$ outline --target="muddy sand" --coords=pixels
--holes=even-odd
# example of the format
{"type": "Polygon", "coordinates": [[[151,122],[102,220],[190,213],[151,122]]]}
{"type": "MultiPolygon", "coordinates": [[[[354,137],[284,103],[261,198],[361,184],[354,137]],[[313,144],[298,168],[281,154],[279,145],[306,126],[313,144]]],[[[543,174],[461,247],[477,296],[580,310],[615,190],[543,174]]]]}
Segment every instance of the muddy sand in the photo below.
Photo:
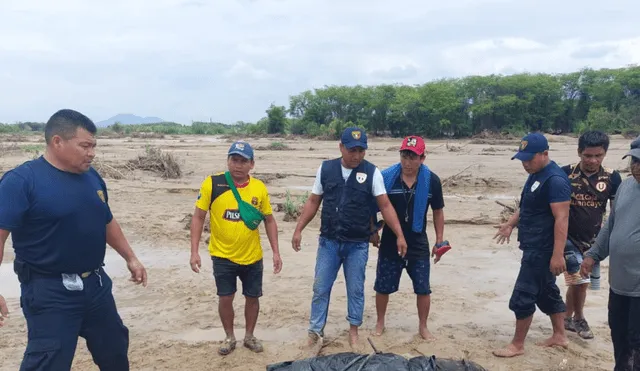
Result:
{"type": "MultiPolygon", "coordinates": [[[[117,179],[107,178],[112,209],[149,274],[149,285],[146,289],[130,284],[124,262],[109,248],[105,268],[114,280],[114,293],[121,316],[130,330],[130,357],[132,370],[264,370],[268,364],[294,359],[306,337],[319,223],[319,216],[304,230],[302,252],[294,253],[290,243],[295,221],[284,222],[284,212],[276,212],[283,269],[277,276],[270,268],[272,255],[264,230],[261,226],[265,262],[264,289],[256,335],[264,341],[265,353],[255,354],[240,346],[230,356],[222,357],[215,352],[224,335],[218,315],[212,269],[203,238],[201,253],[204,263],[200,274],[193,273],[189,266],[189,232],[185,228],[185,216],[192,212],[200,183],[209,174],[225,169],[225,155],[231,140],[214,137],[187,137],[98,139],[98,160],[120,170],[117,179]],[[146,146],[157,146],[175,155],[181,166],[182,178],[164,179],[156,173],[134,170],[122,166],[143,152],[146,146]]],[[[527,340],[526,355],[511,359],[497,359],[491,353],[492,349],[508,344],[513,334],[515,319],[508,306],[521,255],[514,235],[509,245],[497,245],[492,239],[503,208],[494,201],[512,204],[527,176],[519,162],[509,160],[518,142],[482,140],[479,145],[469,140],[426,142],[429,152],[426,163],[444,181],[446,227],[445,236],[454,248],[431,270],[432,302],[429,326],[437,341],[427,342],[417,339],[417,311],[410,280],[403,274],[400,290],[390,298],[386,334],[372,338],[379,350],[410,356],[434,354],[439,357],[470,359],[491,370],[612,370],[612,347],[607,324],[608,262],[603,263],[601,291],[589,291],[585,309],[596,339],[586,341],[569,332],[569,349],[542,349],[533,344],[552,333],[549,319],[537,311],[527,340]]],[[[283,201],[287,191],[298,196],[310,190],[315,172],[321,161],[338,156],[337,142],[300,139],[280,140],[293,150],[258,150],[254,173],[267,181],[274,208],[283,201]]],[[[18,370],[26,344],[26,325],[19,306],[19,285],[12,269],[13,251],[10,240],[0,270],[1,292],[7,299],[12,316],[0,331],[0,370],[18,370]]],[[[329,343],[322,351],[322,355],[348,351],[344,275],[340,272],[333,290],[326,334],[329,343]]],[[[14,137],[3,137],[4,150],[0,158],[0,170],[6,170],[32,157],[44,145],[39,137],[14,137]]],[[[377,251],[372,245],[367,270],[365,316],[361,339],[364,344],[375,328],[374,282],[377,251]]],[[[371,139],[367,159],[383,169],[398,160],[396,149],[401,140],[371,139]]],[[[576,161],[577,138],[552,136],[550,156],[560,164],[576,161]]],[[[614,137],[604,165],[618,169],[627,167],[622,157],[628,146],[628,140],[614,137]]],[[[98,370],[80,338],[72,370],[98,370]]],[[[236,299],[236,338],[244,337],[243,299],[239,295],[236,299]]],[[[269,146],[271,139],[251,140],[255,146],[269,146]]],[[[434,241],[433,226],[429,223],[428,237],[434,241]]],[[[558,285],[565,292],[564,280],[559,276],[558,285]]]]}

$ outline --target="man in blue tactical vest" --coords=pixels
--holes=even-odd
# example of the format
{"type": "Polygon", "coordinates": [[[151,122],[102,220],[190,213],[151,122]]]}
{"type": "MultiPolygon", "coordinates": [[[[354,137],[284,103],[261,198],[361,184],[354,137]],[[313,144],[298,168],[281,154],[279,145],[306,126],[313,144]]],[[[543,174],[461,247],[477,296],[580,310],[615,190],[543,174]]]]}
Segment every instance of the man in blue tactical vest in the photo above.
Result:
{"type": "Polygon", "coordinates": [[[542,312],[550,316],[553,328],[553,336],[537,345],[567,347],[568,343],[564,327],[564,318],[566,307],[556,283],[556,277],[565,271],[564,251],[567,237],[571,194],[570,182],[564,171],[553,161],[549,160],[547,139],[541,133],[533,133],[525,136],[522,140],[518,151],[511,159],[519,159],[529,175],[522,191],[519,208],[506,223],[502,224],[495,236],[501,244],[509,240],[513,228],[517,225],[519,246],[523,252],[520,269],[509,304],[516,317],[516,328],[514,338],[507,347],[493,351],[494,355],[500,357],[512,357],[524,354],[524,342],[537,305],[542,312]]]}
{"type": "Polygon", "coordinates": [[[112,292],[112,280],[103,268],[107,243],[125,259],[133,282],[146,286],[147,280],[146,270],[136,257],[110,209],[106,184],[91,164],[95,155],[96,127],[89,118],[78,112],[64,109],[57,112],[50,118],[45,127],[46,152],[43,156],[25,163],[7,172],[0,181],[0,263],[7,238],[11,233],[15,252],[14,269],[21,284],[21,305],[28,327],[28,340],[20,371],[70,370],[77,346],[78,336],[83,337],[95,363],[102,371],[129,371],[128,350],[130,333],[119,316],[112,292]]]}
{"type": "Polygon", "coordinates": [[[364,306],[364,291],[365,271],[368,258],[370,237],[375,229],[372,224],[372,205],[376,203],[386,223],[397,236],[397,250],[399,255],[405,256],[407,245],[395,211],[388,198],[381,172],[377,167],[364,159],[367,147],[367,137],[365,131],[359,128],[347,128],[342,134],[340,146],[341,158],[324,161],[318,169],[312,192],[303,209],[292,238],[292,246],[295,251],[300,251],[301,247],[302,231],[315,216],[322,202],[320,235],[317,253],[310,319],[308,345],[312,354],[317,354],[322,347],[325,326],[327,319],[331,289],[342,264],[346,283],[348,305],[349,339],[351,347],[358,347],[358,327],[362,325],[364,306]]]}

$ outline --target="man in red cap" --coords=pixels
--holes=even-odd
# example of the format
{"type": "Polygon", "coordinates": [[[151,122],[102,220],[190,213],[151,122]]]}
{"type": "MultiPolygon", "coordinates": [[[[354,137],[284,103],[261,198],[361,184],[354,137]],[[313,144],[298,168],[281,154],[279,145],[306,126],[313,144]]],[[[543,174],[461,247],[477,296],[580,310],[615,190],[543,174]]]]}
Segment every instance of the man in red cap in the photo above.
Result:
{"type": "Polygon", "coordinates": [[[414,292],[417,296],[417,303],[419,322],[419,333],[422,338],[429,340],[435,339],[426,326],[430,307],[430,257],[435,257],[434,263],[438,262],[443,253],[450,249],[448,242],[443,240],[444,226],[444,204],[441,180],[424,164],[425,156],[425,142],[420,136],[408,136],[404,140],[400,149],[400,162],[382,171],[388,196],[398,216],[407,245],[407,253],[403,258],[396,253],[396,236],[388,226],[384,225],[381,239],[376,232],[370,241],[379,248],[375,286],[377,316],[376,335],[381,335],[385,328],[385,316],[389,295],[397,291],[403,268],[412,280],[414,292]],[[436,236],[436,244],[431,252],[426,231],[426,212],[431,205],[436,236]]]}

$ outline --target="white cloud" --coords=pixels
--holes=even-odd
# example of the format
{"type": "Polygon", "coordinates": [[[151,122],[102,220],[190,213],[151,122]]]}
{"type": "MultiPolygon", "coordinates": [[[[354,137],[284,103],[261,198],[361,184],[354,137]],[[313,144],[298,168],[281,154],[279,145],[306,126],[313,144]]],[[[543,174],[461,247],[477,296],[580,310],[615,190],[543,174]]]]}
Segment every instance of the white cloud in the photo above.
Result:
{"type": "Polygon", "coordinates": [[[349,0],[114,0],[107,2],[79,0],[4,0],[0,17],[0,122],[23,120],[45,120],[58,108],[69,107],[81,110],[97,121],[121,112],[131,112],[143,116],[158,116],[171,121],[187,122],[191,120],[256,121],[272,101],[287,106],[289,96],[313,88],[331,84],[422,83],[436,78],[475,74],[529,72],[569,72],[585,67],[618,67],[640,62],[640,35],[635,17],[640,8],[638,0],[620,0],[613,2],[566,0],[561,2],[549,0],[349,0]]]}

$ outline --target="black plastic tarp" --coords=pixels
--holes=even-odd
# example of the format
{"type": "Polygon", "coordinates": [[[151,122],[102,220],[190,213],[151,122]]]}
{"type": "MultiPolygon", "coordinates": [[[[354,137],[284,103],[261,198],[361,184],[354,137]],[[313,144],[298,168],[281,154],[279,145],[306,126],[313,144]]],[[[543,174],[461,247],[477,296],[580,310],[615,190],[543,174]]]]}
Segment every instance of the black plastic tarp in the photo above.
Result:
{"type": "Polygon", "coordinates": [[[482,367],[472,362],[464,360],[441,359],[434,356],[429,357],[421,356],[408,359],[402,356],[390,353],[379,353],[370,355],[366,355],[353,353],[340,353],[331,355],[322,356],[296,361],[290,361],[267,365],[266,371],[487,371],[482,367]]]}

